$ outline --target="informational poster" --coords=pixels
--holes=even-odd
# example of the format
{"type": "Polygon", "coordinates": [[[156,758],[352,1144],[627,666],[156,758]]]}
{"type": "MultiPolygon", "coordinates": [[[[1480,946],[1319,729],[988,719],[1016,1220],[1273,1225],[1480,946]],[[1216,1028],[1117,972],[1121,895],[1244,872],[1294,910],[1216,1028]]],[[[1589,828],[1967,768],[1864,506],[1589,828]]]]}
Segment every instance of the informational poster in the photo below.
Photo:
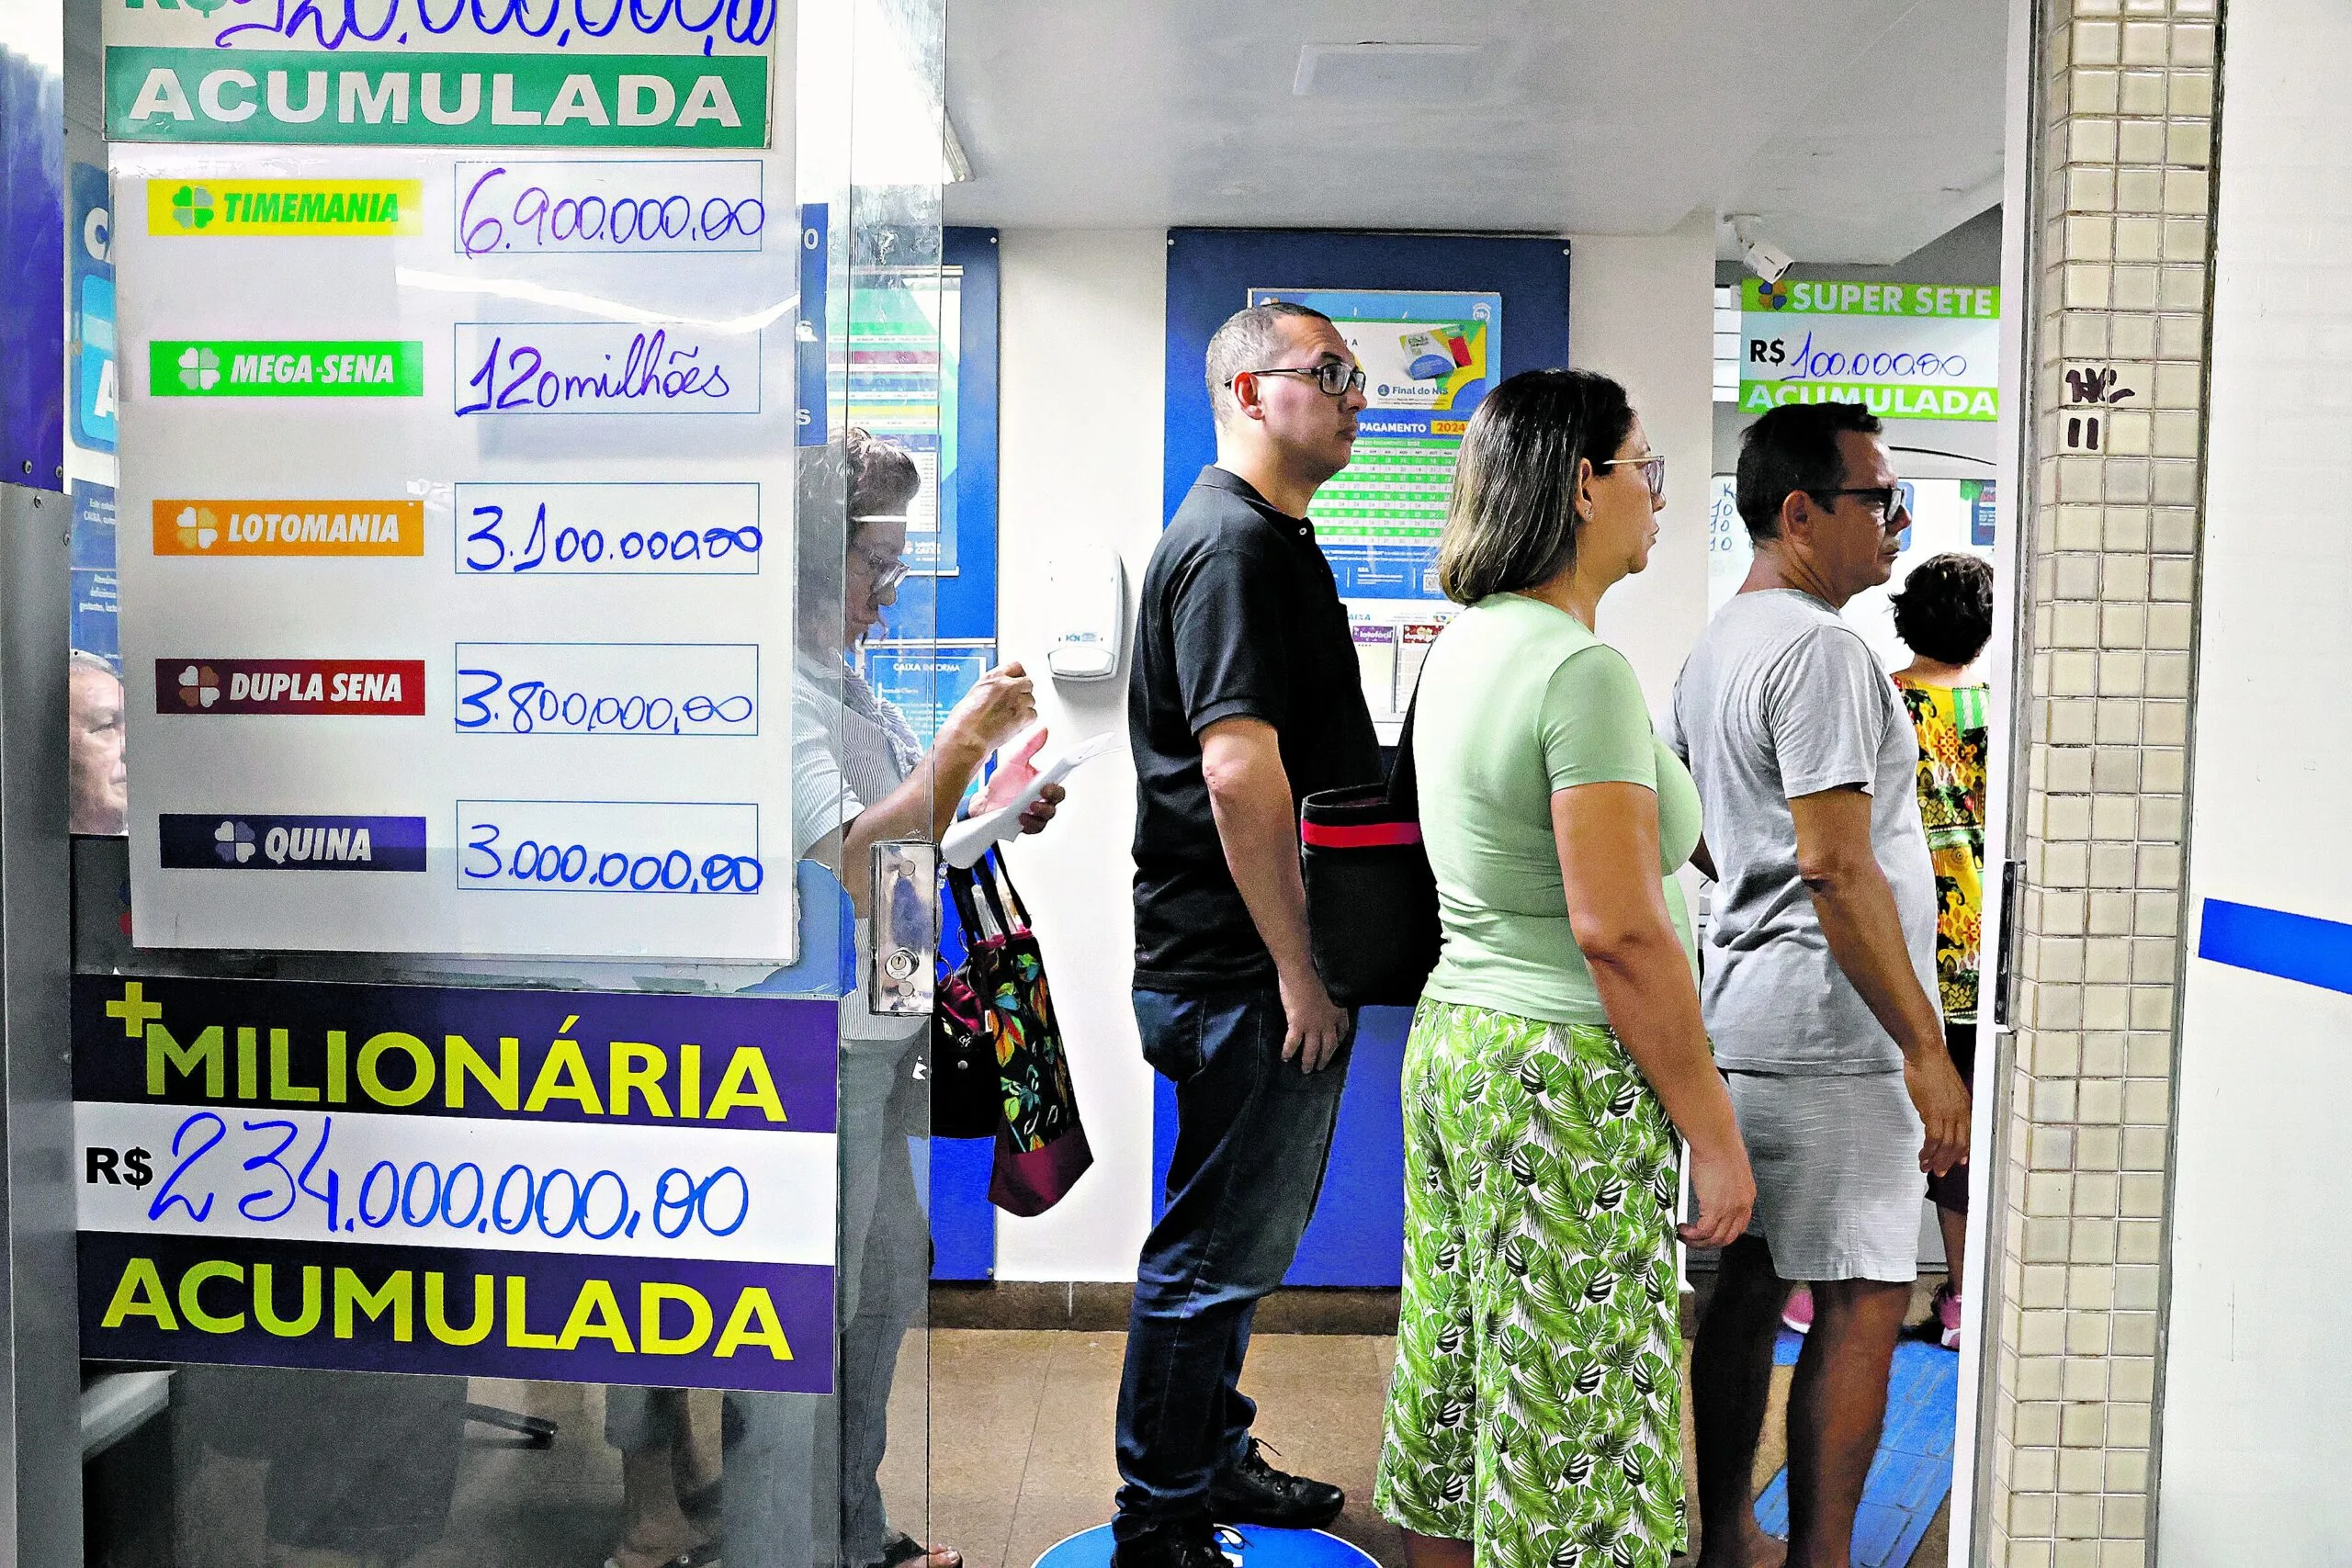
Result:
{"type": "Polygon", "coordinates": [[[1742,284],[1739,409],[1752,415],[1789,402],[1860,401],[1881,418],[1993,422],[1998,417],[1999,288],[1988,287],[1787,280],[1770,285],[1751,276],[1742,284]]]}
{"type": "Polygon", "coordinates": [[[75,164],[71,170],[72,228],[68,235],[69,281],[70,437],[74,444],[96,453],[114,452],[119,381],[115,336],[115,281],[111,253],[111,217],[107,170],[92,164],[75,164]]]}
{"type": "Polygon", "coordinates": [[[120,660],[116,504],[112,487],[75,479],[71,486],[72,511],[70,639],[72,649],[103,658],[119,672],[120,660]]]}
{"type": "Polygon", "coordinates": [[[1376,723],[1400,720],[1418,679],[1421,655],[1454,608],[1438,590],[1434,562],[1466,421],[1493,382],[1490,367],[1500,355],[1500,294],[1252,288],[1250,305],[1279,299],[1310,306],[1332,319],[1365,373],[1367,400],[1351,463],[1320,490],[1308,513],[1353,622],[1367,704],[1376,723]]]}
{"type": "Polygon", "coordinates": [[[834,1007],[831,1002],[88,976],[75,978],[72,1014],[82,1353],[91,1359],[272,1366],[819,1393],[831,1391],[836,1132],[834,1007]]]}
{"type": "Polygon", "coordinates": [[[794,300],[798,258],[789,163],[766,153],[771,9],[631,12],[605,29],[526,33],[517,12],[468,11],[447,24],[397,5],[357,26],[304,7],[266,20],[209,5],[107,12],[126,459],[119,488],[125,674],[131,702],[133,934],[138,944],[790,962],[797,937],[788,847],[794,300]],[[139,143],[201,141],[311,145],[187,149],[139,143]],[[415,142],[533,144],[522,152],[416,146],[415,142]]]}
{"type": "MultiPolygon", "coordinates": [[[[1912,656],[1894,635],[1890,593],[1899,590],[1913,569],[1932,556],[1956,551],[1992,560],[1992,520],[1996,501],[1996,481],[1989,479],[1926,479],[1903,482],[1903,488],[1913,522],[1899,538],[1900,550],[1886,585],[1865,591],[1848,603],[1841,613],[1862,635],[1890,671],[1910,663],[1912,656]]],[[[1708,542],[1708,603],[1711,615],[1734,597],[1749,571],[1754,554],[1748,533],[1736,510],[1732,475],[1713,477],[1708,542]]]]}
{"type": "Polygon", "coordinates": [[[847,422],[909,451],[922,479],[909,505],[904,558],[914,574],[955,575],[958,570],[953,498],[956,463],[957,380],[961,320],[961,268],[863,269],[859,319],[852,323],[842,350],[847,422]]]}
{"type": "Polygon", "coordinates": [[[967,695],[995,661],[994,643],[978,640],[940,639],[934,640],[866,643],[859,652],[864,675],[877,696],[897,705],[926,749],[935,739],[939,726],[950,711],[967,695]]]}

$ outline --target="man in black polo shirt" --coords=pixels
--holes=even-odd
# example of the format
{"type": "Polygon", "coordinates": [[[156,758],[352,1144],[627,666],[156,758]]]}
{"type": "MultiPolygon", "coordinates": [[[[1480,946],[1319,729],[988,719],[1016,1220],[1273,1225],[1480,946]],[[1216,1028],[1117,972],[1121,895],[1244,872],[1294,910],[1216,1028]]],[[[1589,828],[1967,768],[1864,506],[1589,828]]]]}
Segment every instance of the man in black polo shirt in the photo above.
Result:
{"type": "Polygon", "coordinates": [[[1138,773],[1136,1009],[1147,1060],[1176,1086],[1179,1134],[1167,1179],[1167,1209],[1142,1250],[1119,1404],[1115,1568],[1224,1568],[1210,1523],[1313,1526],[1329,1521],[1345,1503],[1339,1488],[1272,1469],[1250,1434],[1255,1406],[1237,1389],[1256,1303],[1282,1281],[1314,1208],[1335,1122],[1354,1019],[1329,998],[1310,961],[1295,823],[1302,796],[1380,777],[1378,743],[1364,703],[1346,612],[1305,514],[1317,490],[1348,462],[1364,400],[1363,375],[1331,321],[1306,307],[1276,303],[1242,310],[1219,328],[1206,354],[1218,448],[1162,536],[1145,578],[1129,696],[1130,732],[1138,773]]]}

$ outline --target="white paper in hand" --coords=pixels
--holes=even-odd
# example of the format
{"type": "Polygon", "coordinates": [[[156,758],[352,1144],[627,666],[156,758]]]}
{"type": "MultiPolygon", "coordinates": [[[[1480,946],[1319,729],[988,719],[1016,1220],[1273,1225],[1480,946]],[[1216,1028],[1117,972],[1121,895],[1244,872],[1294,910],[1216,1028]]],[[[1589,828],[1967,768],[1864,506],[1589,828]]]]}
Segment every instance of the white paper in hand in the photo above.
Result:
{"type": "Polygon", "coordinates": [[[1037,775],[1012,800],[1001,807],[971,817],[952,826],[942,840],[942,852],[951,866],[965,870],[977,863],[991,845],[1019,835],[1021,815],[1039,799],[1046,786],[1059,783],[1080,765],[1113,750],[1120,740],[1117,732],[1110,730],[1080,743],[1038,771],[1037,775]]]}

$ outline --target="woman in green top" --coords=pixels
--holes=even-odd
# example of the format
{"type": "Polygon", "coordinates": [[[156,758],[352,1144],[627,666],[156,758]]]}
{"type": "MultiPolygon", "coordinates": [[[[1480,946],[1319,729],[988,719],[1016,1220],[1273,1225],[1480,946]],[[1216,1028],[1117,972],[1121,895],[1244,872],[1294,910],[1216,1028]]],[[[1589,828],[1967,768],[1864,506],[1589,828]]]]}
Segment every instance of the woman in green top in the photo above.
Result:
{"type": "Polygon", "coordinates": [[[1726,1093],[1713,1066],[1695,987],[1690,928],[1674,874],[1700,839],[1700,801],[1683,765],[1657,739],[1631,667],[1591,629],[1601,595],[1648,560],[1664,475],[1621,386],[1591,372],[1535,371],[1508,378],[1483,400],[1466,430],[1438,563],[1444,592],[1466,606],[1433,644],[1421,674],[1415,740],[1424,838],[1441,897],[1444,948],[1414,1021],[1404,1068],[1408,1212],[1403,1311],[1374,1501],[1406,1532],[1411,1568],[1539,1568],[1577,1562],[1660,1568],[1684,1545],[1675,1240],[1720,1247],[1744,1232],[1755,1189],[1726,1093]],[[1676,1130],[1691,1144],[1699,1218],[1678,1228],[1676,1130]]]}

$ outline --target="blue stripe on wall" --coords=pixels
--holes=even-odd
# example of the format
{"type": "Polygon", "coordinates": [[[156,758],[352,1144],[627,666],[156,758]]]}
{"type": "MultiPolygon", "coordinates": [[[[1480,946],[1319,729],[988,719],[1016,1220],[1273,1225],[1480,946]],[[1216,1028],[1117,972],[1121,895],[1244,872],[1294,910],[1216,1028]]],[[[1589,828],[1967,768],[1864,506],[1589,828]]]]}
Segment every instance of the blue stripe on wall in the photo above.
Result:
{"type": "Polygon", "coordinates": [[[2208,897],[2202,904],[2198,955],[2214,962],[2352,995],[2352,924],[2208,897]]]}

